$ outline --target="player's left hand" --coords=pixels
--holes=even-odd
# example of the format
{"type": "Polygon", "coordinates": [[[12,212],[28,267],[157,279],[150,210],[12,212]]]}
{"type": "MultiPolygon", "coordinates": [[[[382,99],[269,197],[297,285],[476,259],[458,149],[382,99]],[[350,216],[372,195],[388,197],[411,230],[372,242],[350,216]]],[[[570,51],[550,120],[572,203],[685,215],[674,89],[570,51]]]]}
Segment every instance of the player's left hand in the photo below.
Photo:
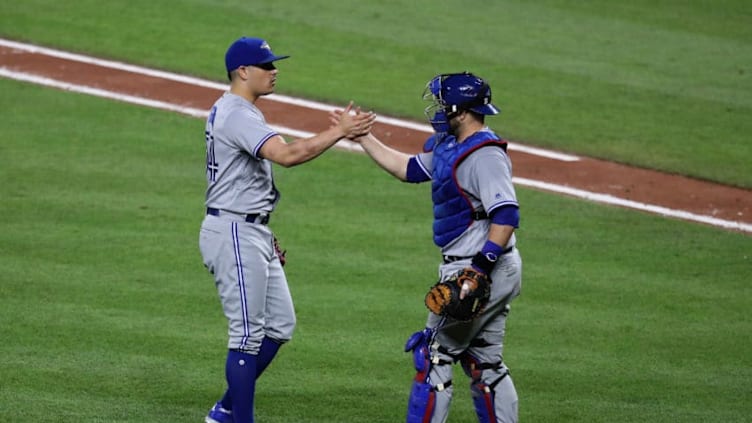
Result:
{"type": "Polygon", "coordinates": [[[425,305],[435,314],[448,316],[457,320],[467,321],[471,320],[481,313],[490,299],[491,281],[487,275],[472,268],[465,268],[445,281],[440,281],[431,288],[425,298],[425,305]]]}

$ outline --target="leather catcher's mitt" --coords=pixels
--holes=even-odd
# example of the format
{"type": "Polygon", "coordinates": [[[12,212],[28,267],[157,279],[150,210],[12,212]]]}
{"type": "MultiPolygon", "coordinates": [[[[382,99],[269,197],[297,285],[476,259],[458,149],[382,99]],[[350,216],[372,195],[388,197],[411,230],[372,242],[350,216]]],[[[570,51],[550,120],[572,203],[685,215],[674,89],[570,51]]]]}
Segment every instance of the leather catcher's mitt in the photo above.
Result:
{"type": "Polygon", "coordinates": [[[275,235],[273,239],[273,244],[275,252],[280,260],[280,263],[283,267],[286,263],[286,250],[282,250],[278,241],[278,240],[275,235]]]}
{"type": "Polygon", "coordinates": [[[439,281],[426,293],[425,302],[428,309],[435,314],[444,315],[460,321],[468,321],[473,319],[482,312],[489,300],[491,289],[491,282],[487,275],[470,268],[466,268],[444,281],[439,281]],[[460,300],[462,285],[468,283],[469,290],[464,298],[460,300]]]}

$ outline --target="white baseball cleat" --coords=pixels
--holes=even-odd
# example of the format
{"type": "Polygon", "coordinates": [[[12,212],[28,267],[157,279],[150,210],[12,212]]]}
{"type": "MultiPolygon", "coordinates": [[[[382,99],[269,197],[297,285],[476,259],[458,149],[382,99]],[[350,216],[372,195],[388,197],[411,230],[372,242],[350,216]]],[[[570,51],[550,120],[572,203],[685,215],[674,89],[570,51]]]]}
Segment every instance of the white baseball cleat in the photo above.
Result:
{"type": "Polygon", "coordinates": [[[222,407],[220,402],[217,402],[212,408],[209,412],[205,419],[205,423],[233,423],[232,413],[231,410],[227,410],[222,407]]]}

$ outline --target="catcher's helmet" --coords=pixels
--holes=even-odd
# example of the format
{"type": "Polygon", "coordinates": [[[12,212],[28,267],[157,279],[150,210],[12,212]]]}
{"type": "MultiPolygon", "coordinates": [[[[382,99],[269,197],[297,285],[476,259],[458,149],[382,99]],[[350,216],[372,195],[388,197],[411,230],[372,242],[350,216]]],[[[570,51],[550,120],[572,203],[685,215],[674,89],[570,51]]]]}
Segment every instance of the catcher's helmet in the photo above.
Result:
{"type": "Polygon", "coordinates": [[[437,132],[449,132],[449,127],[448,121],[459,112],[467,110],[483,115],[494,115],[500,113],[499,109],[491,103],[491,88],[483,79],[468,72],[463,73],[443,74],[438,75],[429,81],[424,91],[423,99],[433,101],[425,110],[427,117],[437,132]]]}

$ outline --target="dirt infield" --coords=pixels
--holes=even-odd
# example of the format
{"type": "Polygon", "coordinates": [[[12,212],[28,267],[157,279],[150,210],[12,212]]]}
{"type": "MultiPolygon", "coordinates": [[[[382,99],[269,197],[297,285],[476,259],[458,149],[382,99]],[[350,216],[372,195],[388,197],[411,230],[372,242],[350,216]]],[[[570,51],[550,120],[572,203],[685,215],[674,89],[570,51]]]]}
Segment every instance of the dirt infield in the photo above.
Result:
{"type": "MultiPolygon", "coordinates": [[[[644,169],[635,168],[610,162],[581,157],[574,161],[562,161],[516,149],[512,140],[510,154],[513,160],[515,176],[610,196],[632,201],[738,223],[745,233],[752,222],[752,191],[644,169]]],[[[0,68],[8,70],[145,98],[203,110],[209,109],[220,93],[216,87],[199,86],[191,83],[83,62],[0,45],[0,68]]],[[[300,131],[319,132],[326,124],[326,111],[308,108],[304,106],[262,99],[258,104],[265,114],[270,124],[293,128],[300,131]]],[[[427,134],[420,130],[379,122],[374,133],[388,144],[403,151],[413,153],[419,151],[427,134]]]]}

